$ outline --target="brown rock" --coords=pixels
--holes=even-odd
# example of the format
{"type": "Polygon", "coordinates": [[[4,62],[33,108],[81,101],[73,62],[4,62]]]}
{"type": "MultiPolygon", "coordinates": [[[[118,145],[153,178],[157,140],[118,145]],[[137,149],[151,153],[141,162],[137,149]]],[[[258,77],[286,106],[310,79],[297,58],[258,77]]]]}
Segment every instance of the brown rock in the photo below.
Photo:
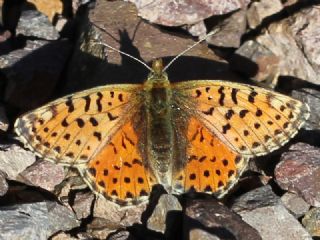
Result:
{"type": "MultiPolygon", "coordinates": [[[[320,11],[319,7],[316,6],[304,9],[297,13],[292,16],[291,20],[288,24],[292,33],[292,34],[303,53],[311,66],[315,72],[319,75],[320,73],[320,58],[319,60],[320,50],[319,32],[320,24],[320,11]]],[[[317,83],[319,84],[319,76],[317,83]]]]}
{"type": "MultiPolygon", "coordinates": [[[[256,81],[267,81],[275,85],[278,76],[289,76],[298,78],[318,85],[320,78],[316,67],[318,62],[314,56],[317,55],[317,51],[309,48],[310,57],[304,53],[303,45],[298,42],[295,32],[298,32],[304,30],[300,23],[294,21],[295,17],[289,17],[289,18],[270,24],[264,32],[257,36],[255,40],[250,40],[244,43],[235,53],[239,56],[233,59],[232,66],[237,70],[252,76],[252,68],[244,67],[244,63],[240,63],[245,59],[249,59],[257,65],[257,70],[258,70],[253,78],[256,81]]],[[[309,40],[306,42],[310,43],[316,39],[314,29],[317,29],[317,24],[309,19],[311,18],[307,18],[308,24],[312,24],[308,33],[313,36],[313,40],[309,40]]]]}
{"type": "Polygon", "coordinates": [[[245,0],[245,1],[234,0],[226,1],[221,0],[217,1],[203,0],[186,0],[178,1],[174,2],[169,0],[158,0],[154,1],[144,0],[129,0],[137,6],[139,14],[142,18],[149,20],[151,22],[163,25],[170,26],[177,26],[187,24],[193,24],[214,15],[221,15],[226,13],[231,12],[240,8],[244,8],[250,1],[245,0]]]}
{"type": "MultiPolygon", "coordinates": [[[[89,88],[93,86],[102,85],[109,83],[142,83],[146,78],[149,70],[135,61],[112,50],[112,51],[98,44],[99,42],[106,43],[117,49],[119,49],[136,57],[148,63],[157,58],[163,57],[165,64],[175,56],[194,44],[194,40],[180,36],[171,34],[143,21],[138,17],[134,5],[126,2],[118,1],[97,1],[96,10],[89,13],[89,20],[99,28],[84,28],[83,39],[80,40],[82,49],[75,52],[69,70],[67,88],[71,91],[89,88]],[[105,61],[105,54],[104,49],[106,49],[108,65],[105,61]]],[[[228,72],[228,66],[221,62],[217,62],[219,59],[210,49],[202,44],[199,44],[176,61],[168,70],[170,81],[197,79],[233,79],[236,77],[228,72]]]]}
{"type": "Polygon", "coordinates": [[[55,164],[51,162],[47,161],[37,161],[37,162],[22,172],[17,179],[18,180],[27,184],[40,187],[49,191],[53,191],[56,185],[60,184],[63,180],[65,176],[65,172],[63,166],[55,164]]]}
{"type": "Polygon", "coordinates": [[[307,144],[302,143],[298,143],[291,146],[288,152],[285,152],[281,157],[281,162],[276,166],[275,171],[275,177],[277,182],[282,189],[287,190],[298,194],[303,197],[306,202],[313,206],[320,206],[320,158],[319,159],[320,152],[319,148],[314,147],[307,144]]]}
{"type": "Polygon", "coordinates": [[[67,234],[63,232],[61,232],[55,235],[50,238],[52,240],[76,240],[80,238],[77,238],[73,237],[69,234],[67,234]]]}
{"type": "Polygon", "coordinates": [[[231,15],[231,16],[222,21],[221,25],[221,29],[215,34],[211,36],[206,39],[207,42],[216,46],[237,48],[240,46],[241,42],[241,38],[244,33],[245,33],[246,29],[246,11],[244,10],[239,10],[231,15]]]}
{"type": "Polygon", "coordinates": [[[226,207],[214,199],[208,200],[189,200],[186,207],[183,228],[184,235],[184,239],[196,240],[197,239],[243,239],[250,240],[248,239],[257,240],[261,238],[258,232],[243,221],[241,219],[239,216],[231,211],[226,207]]]}
{"type": "Polygon", "coordinates": [[[310,234],[314,237],[320,237],[320,208],[314,208],[307,212],[307,213],[302,220],[302,223],[310,234]]]}
{"type": "Polygon", "coordinates": [[[280,0],[262,0],[257,2],[253,2],[248,9],[247,12],[248,25],[253,29],[254,28],[261,24],[261,23],[265,18],[274,14],[277,13],[283,9],[283,6],[280,0]]]}

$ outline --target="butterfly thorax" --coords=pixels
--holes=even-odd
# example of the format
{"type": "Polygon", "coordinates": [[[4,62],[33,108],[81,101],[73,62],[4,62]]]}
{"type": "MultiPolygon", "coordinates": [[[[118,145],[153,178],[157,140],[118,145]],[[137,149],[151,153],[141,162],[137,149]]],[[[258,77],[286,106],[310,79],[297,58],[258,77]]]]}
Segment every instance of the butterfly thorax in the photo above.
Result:
{"type": "Polygon", "coordinates": [[[171,182],[172,163],[173,145],[174,137],[172,125],[171,99],[172,95],[170,87],[170,83],[166,74],[167,73],[162,72],[162,63],[160,59],[153,62],[153,68],[154,72],[150,73],[148,78],[144,85],[145,99],[144,110],[146,115],[147,129],[147,136],[148,160],[153,167],[158,181],[165,186],[170,186],[171,182]]]}

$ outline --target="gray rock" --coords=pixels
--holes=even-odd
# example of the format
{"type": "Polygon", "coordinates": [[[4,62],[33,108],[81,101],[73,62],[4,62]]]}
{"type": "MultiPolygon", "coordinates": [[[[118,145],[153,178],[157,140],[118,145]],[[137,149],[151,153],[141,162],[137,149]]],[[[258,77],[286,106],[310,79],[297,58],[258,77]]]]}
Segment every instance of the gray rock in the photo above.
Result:
{"type": "Polygon", "coordinates": [[[320,207],[320,183],[319,179],[320,175],[320,149],[307,144],[302,143],[298,143],[291,146],[288,152],[285,152],[281,157],[281,161],[277,165],[275,169],[275,177],[278,184],[282,189],[292,192],[296,193],[304,198],[306,202],[313,206],[320,207]]]}
{"type": "Polygon", "coordinates": [[[174,228],[176,228],[178,220],[176,215],[174,214],[182,211],[182,207],[176,197],[170,194],[163,194],[160,198],[158,203],[149,219],[148,218],[147,225],[148,229],[159,232],[163,233],[168,232],[175,231],[174,228]]]}
{"type": "Polygon", "coordinates": [[[109,201],[102,197],[98,197],[95,203],[93,212],[93,216],[97,218],[101,218],[106,220],[113,225],[116,224],[123,227],[130,226],[134,224],[135,223],[141,223],[141,220],[140,220],[142,212],[144,211],[146,207],[146,203],[144,203],[137,205],[125,207],[122,207],[110,201],[109,201]]]}
{"type": "Polygon", "coordinates": [[[235,201],[232,206],[232,210],[233,210],[238,213],[240,212],[244,212],[248,211],[249,212],[259,208],[271,206],[275,206],[281,204],[281,201],[279,197],[273,193],[271,188],[270,185],[266,185],[253,190],[247,193],[242,195],[238,198],[235,201]]]}
{"type": "Polygon", "coordinates": [[[35,37],[47,40],[56,40],[60,37],[58,32],[51,23],[48,18],[48,17],[41,13],[36,10],[24,10],[26,11],[22,11],[16,30],[16,35],[21,34],[25,36],[31,37],[35,37]]]}
{"type": "Polygon", "coordinates": [[[320,237],[320,208],[314,208],[307,212],[307,213],[302,220],[302,223],[310,234],[314,237],[320,237]]]}
{"type": "Polygon", "coordinates": [[[230,239],[257,240],[261,238],[258,232],[253,228],[243,221],[238,215],[231,211],[221,203],[214,199],[208,199],[206,200],[188,200],[183,221],[183,229],[184,239],[196,240],[201,239],[215,240],[220,239],[230,239]]]}
{"type": "Polygon", "coordinates": [[[304,215],[309,209],[310,208],[310,204],[306,203],[303,199],[303,198],[298,195],[293,193],[287,192],[281,198],[281,200],[284,205],[290,213],[292,213],[297,219],[304,215]]]}
{"type": "Polygon", "coordinates": [[[286,209],[282,204],[279,197],[273,193],[270,186],[267,186],[256,189],[241,196],[237,199],[232,207],[232,209],[238,213],[242,218],[246,222],[258,231],[264,240],[288,240],[286,239],[295,240],[311,240],[312,238],[302,226],[286,209]]]}
{"type": "Polygon", "coordinates": [[[51,42],[39,40],[33,41],[27,40],[25,48],[16,50],[11,52],[7,55],[0,56],[0,66],[4,69],[0,69],[8,80],[5,91],[5,101],[12,106],[26,110],[33,108],[38,107],[42,104],[46,103],[51,96],[57,85],[62,71],[64,68],[72,47],[69,42],[64,40],[51,42]]]}
{"type": "Polygon", "coordinates": [[[15,180],[18,174],[22,172],[24,170],[29,166],[33,164],[36,160],[36,156],[32,153],[16,145],[14,145],[2,146],[4,145],[0,146],[0,171],[4,172],[7,176],[8,179],[15,180]]]}
{"type": "Polygon", "coordinates": [[[319,95],[320,97],[320,91],[313,89],[304,88],[302,89],[292,91],[292,97],[298,99],[303,102],[308,104],[310,108],[310,113],[311,111],[310,117],[304,126],[305,129],[311,130],[315,130],[320,129],[320,100],[319,95]]]}
{"type": "Polygon", "coordinates": [[[91,214],[91,210],[94,198],[94,194],[90,192],[88,193],[77,192],[74,200],[74,204],[72,206],[73,209],[76,214],[78,219],[82,219],[86,218],[91,214]]]}
{"type": "Polygon", "coordinates": [[[76,219],[74,213],[65,207],[53,202],[35,202],[37,203],[24,204],[9,206],[0,208],[0,212],[1,216],[0,221],[0,234],[3,239],[31,239],[44,240],[49,238],[53,234],[59,231],[67,231],[80,225],[76,219]]]}

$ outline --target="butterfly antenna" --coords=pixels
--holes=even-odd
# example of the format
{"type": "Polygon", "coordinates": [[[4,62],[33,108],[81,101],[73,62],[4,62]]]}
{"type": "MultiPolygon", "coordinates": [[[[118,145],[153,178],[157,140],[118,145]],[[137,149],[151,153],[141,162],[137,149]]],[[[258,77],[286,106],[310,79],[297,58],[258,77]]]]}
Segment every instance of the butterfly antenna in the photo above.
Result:
{"type": "Polygon", "coordinates": [[[129,54],[124,52],[109,45],[105,43],[100,42],[96,44],[102,45],[121,54],[126,56],[140,63],[145,66],[148,70],[153,72],[153,69],[146,64],[146,63],[139,59],[129,54]]]}
{"type": "Polygon", "coordinates": [[[183,51],[175,57],[167,64],[163,70],[164,71],[166,71],[176,60],[177,59],[181,56],[183,55],[190,50],[200,43],[205,40],[210,36],[214,35],[215,34],[219,31],[220,31],[220,28],[216,28],[216,29],[207,34],[192,45],[183,51]]]}

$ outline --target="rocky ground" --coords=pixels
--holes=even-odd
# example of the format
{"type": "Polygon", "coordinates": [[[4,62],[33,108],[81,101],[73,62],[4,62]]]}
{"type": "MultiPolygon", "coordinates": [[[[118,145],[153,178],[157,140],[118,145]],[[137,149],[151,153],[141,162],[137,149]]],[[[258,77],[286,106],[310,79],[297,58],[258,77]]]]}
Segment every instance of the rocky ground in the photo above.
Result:
{"type": "Polygon", "coordinates": [[[170,1],[131,0],[127,1],[42,0],[0,0],[2,19],[0,33],[0,239],[203,239],[288,239],[295,240],[320,238],[320,137],[319,133],[320,97],[320,6],[311,1],[293,0],[227,1],[188,0],[174,4],[170,1]],[[312,116],[297,136],[284,147],[272,154],[252,160],[239,182],[227,196],[219,201],[208,195],[189,197],[155,193],[149,204],[144,204],[131,208],[121,208],[96,196],[87,189],[79,186],[79,177],[77,172],[38,158],[14,138],[13,123],[20,114],[68,93],[110,83],[142,83],[148,72],[142,65],[99,44],[106,43],[149,63],[153,59],[161,57],[167,62],[208,32],[218,28],[218,32],[177,60],[167,72],[173,82],[190,79],[219,79],[249,83],[275,89],[309,104],[312,116]]]}

